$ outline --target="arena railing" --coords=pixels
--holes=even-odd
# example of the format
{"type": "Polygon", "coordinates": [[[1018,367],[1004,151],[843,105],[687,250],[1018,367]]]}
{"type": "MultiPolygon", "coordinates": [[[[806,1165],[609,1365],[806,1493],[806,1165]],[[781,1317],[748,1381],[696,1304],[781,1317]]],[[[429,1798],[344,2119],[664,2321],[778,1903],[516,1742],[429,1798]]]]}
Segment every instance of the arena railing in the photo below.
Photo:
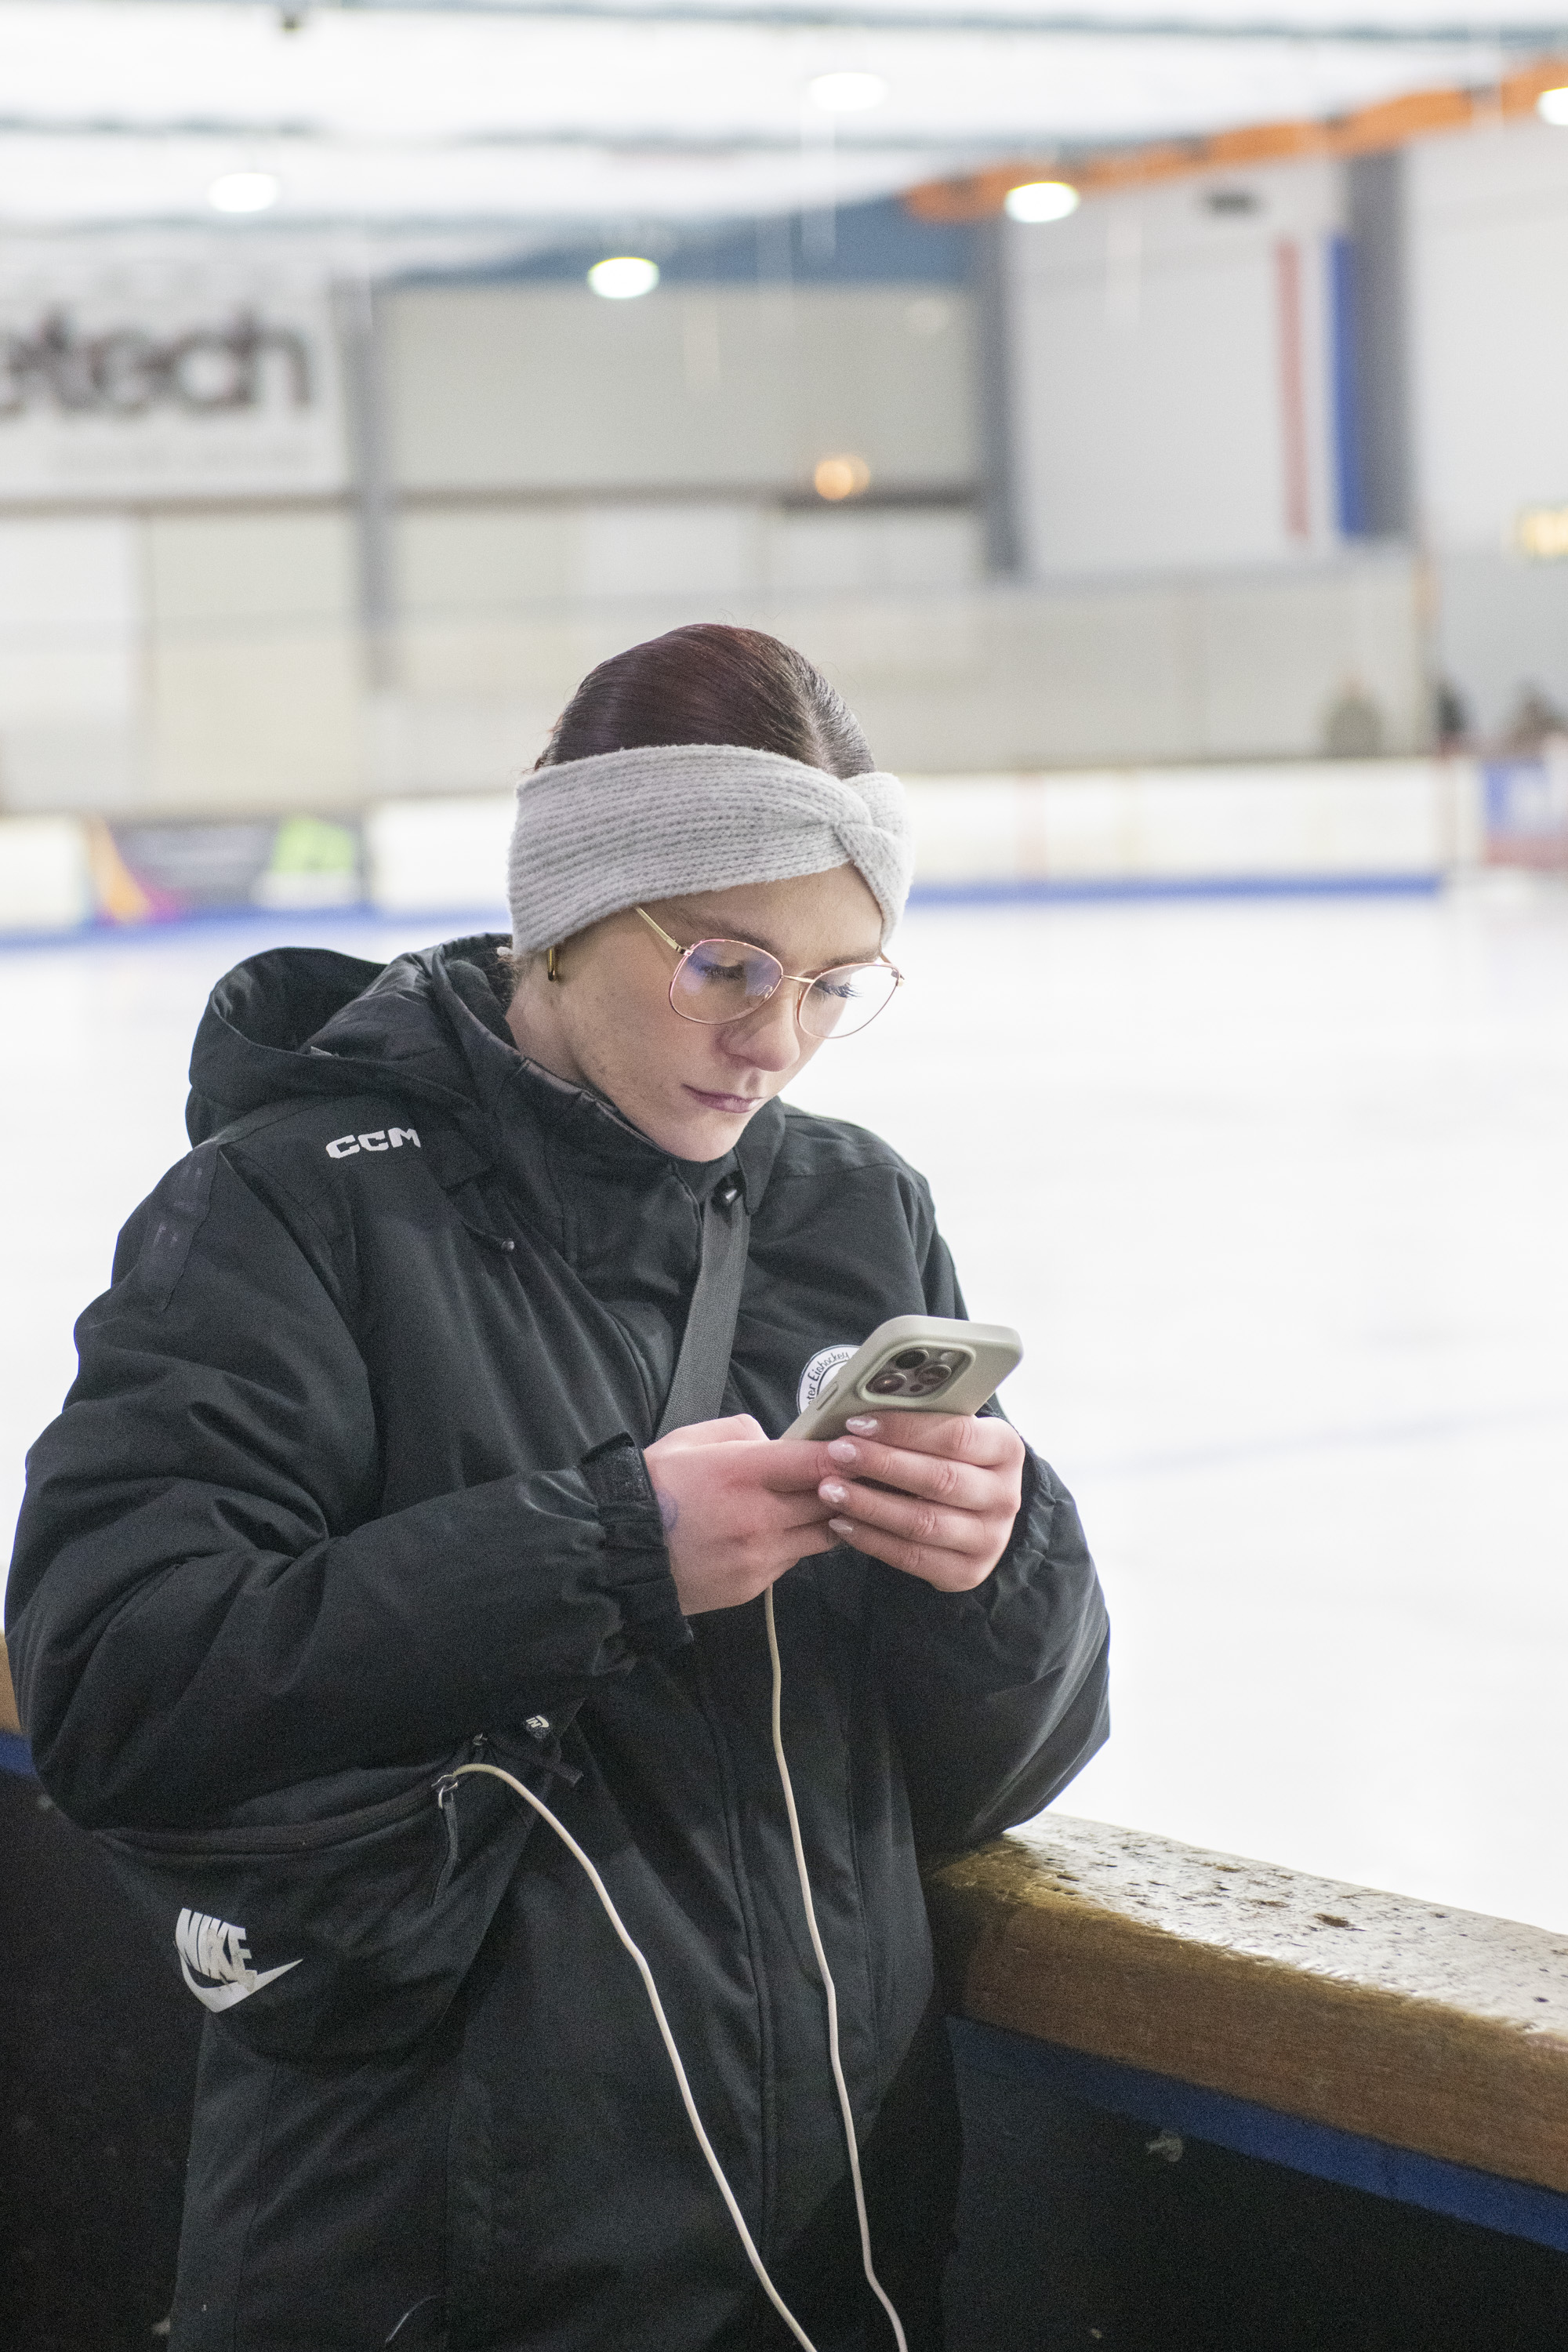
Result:
{"type": "Polygon", "coordinates": [[[933,1868],[926,1885],[965,2105],[966,2164],[957,2308],[974,2345],[1159,2342],[1247,2348],[1354,2344],[1524,2347],[1568,2326],[1568,1935],[1192,1847],[1128,1829],[1048,1812],[1028,1827],[933,1868]]]}

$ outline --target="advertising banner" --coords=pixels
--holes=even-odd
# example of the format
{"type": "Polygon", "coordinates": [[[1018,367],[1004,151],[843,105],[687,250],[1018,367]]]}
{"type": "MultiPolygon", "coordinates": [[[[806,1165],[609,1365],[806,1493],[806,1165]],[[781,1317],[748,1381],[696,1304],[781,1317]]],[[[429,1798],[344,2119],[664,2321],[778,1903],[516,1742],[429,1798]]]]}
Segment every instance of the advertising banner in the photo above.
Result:
{"type": "Polygon", "coordinates": [[[162,299],[89,300],[28,310],[10,301],[0,307],[0,502],[131,501],[300,494],[341,489],[346,479],[342,405],[337,350],[328,297],[286,293],[238,301],[200,295],[162,299]]]}
{"type": "Polygon", "coordinates": [[[1539,755],[1489,761],[1484,766],[1486,858],[1489,864],[1557,869],[1568,867],[1568,738],[1551,738],[1539,755]]]}
{"type": "Polygon", "coordinates": [[[365,896],[362,829],[357,817],[298,814],[242,820],[112,822],[62,814],[0,817],[0,943],[95,928],[134,929],[195,917],[242,914],[262,909],[286,916],[339,912],[361,907],[365,896]]]}
{"type": "Polygon", "coordinates": [[[94,822],[89,825],[89,860],[99,921],[135,925],[259,907],[280,912],[331,911],[358,907],[363,898],[361,829],[357,820],[300,814],[254,820],[94,822]]]}

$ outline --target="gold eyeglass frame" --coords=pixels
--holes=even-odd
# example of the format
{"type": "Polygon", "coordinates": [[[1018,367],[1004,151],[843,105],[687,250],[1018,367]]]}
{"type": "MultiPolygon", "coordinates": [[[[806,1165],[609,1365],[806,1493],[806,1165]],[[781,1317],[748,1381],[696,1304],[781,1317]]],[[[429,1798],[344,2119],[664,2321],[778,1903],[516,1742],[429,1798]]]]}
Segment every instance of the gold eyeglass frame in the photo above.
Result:
{"type": "Polygon", "coordinates": [[[855,1029],[841,1033],[847,1036],[861,1034],[886,1010],[904,981],[902,971],[884,956],[826,967],[816,974],[791,974],[784,970],[778,957],[751,942],[737,940],[730,942],[780,965],[780,978],[763,997],[747,1012],[730,1016],[730,1021],[709,1023],[681,1010],[675,1003],[675,986],[687,961],[700,948],[719,942],[701,939],[684,948],[664,929],[640,904],[632,909],[679,959],[671,977],[668,993],[672,1013],[692,1025],[726,1027],[772,1003],[781,987],[792,982],[804,992],[795,999],[795,1020],[802,1034],[824,1042],[831,1042],[837,1032],[821,1033],[806,1029],[800,1016],[805,994],[833,971],[867,968],[883,970],[892,974],[894,986],[884,1002],[855,1029]]]}

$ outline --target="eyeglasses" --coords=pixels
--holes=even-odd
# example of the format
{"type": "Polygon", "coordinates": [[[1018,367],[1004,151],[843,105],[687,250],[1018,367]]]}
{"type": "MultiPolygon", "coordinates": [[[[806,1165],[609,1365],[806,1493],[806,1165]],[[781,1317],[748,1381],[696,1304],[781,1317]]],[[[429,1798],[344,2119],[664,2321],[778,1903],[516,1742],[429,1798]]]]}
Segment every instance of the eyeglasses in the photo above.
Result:
{"type": "Polygon", "coordinates": [[[787,980],[800,988],[795,1014],[803,1033],[820,1038],[847,1035],[864,1028],[885,1008],[902,982],[902,974],[888,961],[840,965],[815,975],[791,975],[773,954],[743,941],[723,939],[700,940],[683,950],[640,906],[633,909],[679,959],[669,987],[670,1008],[682,1019],[706,1025],[721,1025],[748,1016],[768,1003],[787,980]]]}

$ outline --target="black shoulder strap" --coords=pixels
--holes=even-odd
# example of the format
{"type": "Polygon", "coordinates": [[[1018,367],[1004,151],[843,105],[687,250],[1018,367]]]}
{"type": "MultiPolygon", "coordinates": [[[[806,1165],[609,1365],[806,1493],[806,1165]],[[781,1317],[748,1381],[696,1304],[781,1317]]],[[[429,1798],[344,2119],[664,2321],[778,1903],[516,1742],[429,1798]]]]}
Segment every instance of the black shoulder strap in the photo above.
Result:
{"type": "Polygon", "coordinates": [[[657,1433],[659,1438],[678,1428],[717,1417],[721,1412],[742,1293],[749,1244],[749,1216],[741,1181],[731,1176],[713,1188],[704,1211],[700,1263],[671,1385],[657,1433]]]}

